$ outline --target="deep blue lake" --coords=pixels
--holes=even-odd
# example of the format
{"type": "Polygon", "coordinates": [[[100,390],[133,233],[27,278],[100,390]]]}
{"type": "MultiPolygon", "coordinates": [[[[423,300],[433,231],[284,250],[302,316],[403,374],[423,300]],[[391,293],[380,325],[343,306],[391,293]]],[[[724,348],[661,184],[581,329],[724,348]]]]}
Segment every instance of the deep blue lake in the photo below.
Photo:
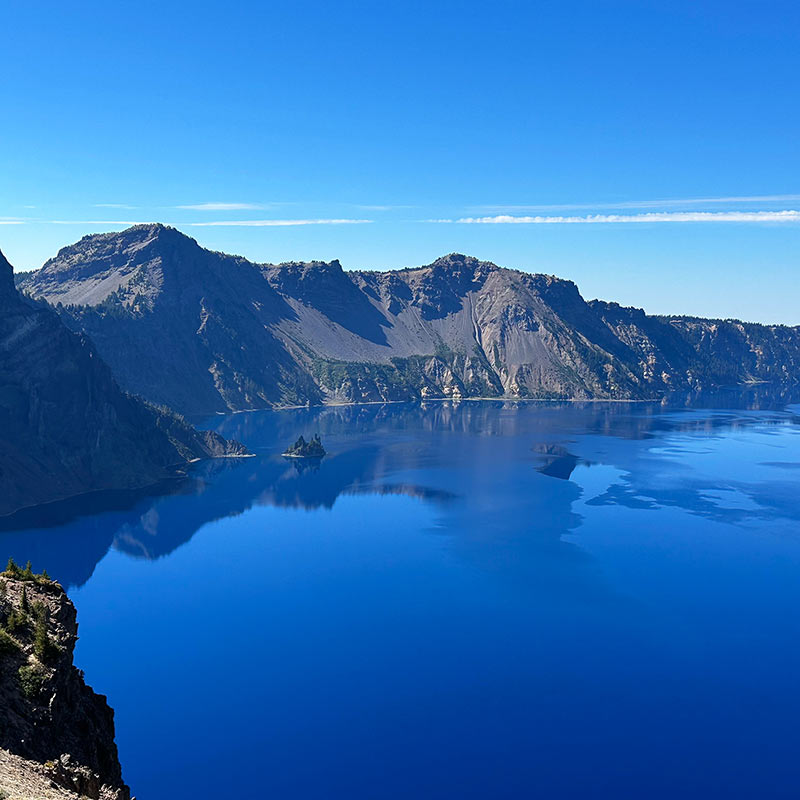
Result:
{"type": "Polygon", "coordinates": [[[800,405],[754,395],[714,397],[685,404],[438,402],[425,405],[376,405],[237,414],[204,423],[249,445],[256,458],[198,463],[189,479],[143,495],[101,495],[30,513],[0,535],[6,556],[46,569],[68,588],[78,610],[81,634],[75,661],[116,709],[117,739],[126,779],[139,800],[227,798],[640,798],[797,798],[800,784],[800,405]],[[294,463],[277,455],[300,434],[320,433],[329,455],[317,464],[294,463]]]}

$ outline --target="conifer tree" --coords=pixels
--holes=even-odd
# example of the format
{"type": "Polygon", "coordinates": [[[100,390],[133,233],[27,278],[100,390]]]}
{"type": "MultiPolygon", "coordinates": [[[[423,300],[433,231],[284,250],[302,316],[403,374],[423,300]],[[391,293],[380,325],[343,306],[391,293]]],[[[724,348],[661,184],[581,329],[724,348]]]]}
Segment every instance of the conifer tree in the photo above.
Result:
{"type": "Polygon", "coordinates": [[[46,620],[46,616],[42,615],[37,618],[34,633],[34,654],[40,661],[44,663],[50,659],[53,650],[53,646],[48,634],[46,620]]]}

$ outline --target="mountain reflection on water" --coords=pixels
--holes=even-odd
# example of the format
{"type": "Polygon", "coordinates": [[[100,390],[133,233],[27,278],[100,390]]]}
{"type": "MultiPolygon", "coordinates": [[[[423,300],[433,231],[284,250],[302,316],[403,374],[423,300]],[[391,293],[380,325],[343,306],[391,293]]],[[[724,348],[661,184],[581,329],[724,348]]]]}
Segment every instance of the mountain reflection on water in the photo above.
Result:
{"type": "MultiPolygon", "coordinates": [[[[98,493],[22,512],[0,523],[4,554],[47,570],[67,586],[83,585],[111,546],[136,558],[155,559],[173,552],[208,522],[243,513],[257,505],[310,510],[332,508],[342,494],[402,494],[435,505],[438,531],[460,536],[463,551],[489,541],[501,560],[504,539],[518,540],[536,531],[532,545],[542,552],[552,548],[580,559],[582,554],[562,537],[582,524],[582,515],[572,508],[583,492],[571,479],[577,466],[614,468],[614,479],[593,497],[583,497],[587,506],[615,505],[638,509],[678,508],[711,519],[733,523],[776,518],[799,520],[797,461],[760,461],[738,475],[675,470],[682,457],[709,437],[756,429],[765,436],[775,429],[800,431],[800,418],[789,405],[795,396],[763,386],[708,395],[689,395],[659,403],[551,403],[500,401],[362,405],[245,413],[205,420],[203,425],[247,444],[255,458],[207,461],[196,465],[188,476],[138,492],[98,493]],[[285,459],[277,454],[299,435],[319,432],[330,455],[314,463],[285,459]]],[[[523,568],[537,569],[538,559],[523,568]]]]}

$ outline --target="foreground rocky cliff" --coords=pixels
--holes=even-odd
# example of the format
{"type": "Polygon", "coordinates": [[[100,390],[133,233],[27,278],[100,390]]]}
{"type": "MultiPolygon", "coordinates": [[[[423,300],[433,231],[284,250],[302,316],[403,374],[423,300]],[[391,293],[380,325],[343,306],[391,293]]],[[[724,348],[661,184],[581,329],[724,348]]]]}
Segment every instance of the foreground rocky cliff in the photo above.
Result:
{"type": "Polygon", "coordinates": [[[441,397],[490,397],[646,399],[672,390],[699,390],[727,384],[760,381],[796,382],[800,380],[800,328],[746,324],[734,321],[652,317],[641,311],[599,301],[586,302],[572,281],[511,270],[455,253],[424,267],[387,272],[345,272],[338,261],[257,265],[238,257],[208,251],[176,230],[159,225],[140,225],[122,232],[84,237],[19,282],[24,292],[55,305],[68,326],[89,336],[124,388],[188,414],[302,403],[402,400],[441,397]]]}
{"type": "Polygon", "coordinates": [[[194,459],[243,453],[245,449],[210,432],[198,432],[173,413],[150,406],[122,391],[86,336],[69,331],[52,310],[23,301],[14,287],[11,267],[0,252],[0,516],[20,508],[94,490],[132,488],[149,484],[174,474],[174,468],[194,459]]]}
{"type": "Polygon", "coordinates": [[[0,576],[0,787],[8,798],[81,797],[107,800],[128,800],[130,793],[123,781],[114,735],[114,715],[105,698],[86,685],[81,672],[73,664],[73,653],[77,635],[76,611],[61,586],[42,575],[34,575],[30,568],[22,569],[12,563],[0,576]]]}

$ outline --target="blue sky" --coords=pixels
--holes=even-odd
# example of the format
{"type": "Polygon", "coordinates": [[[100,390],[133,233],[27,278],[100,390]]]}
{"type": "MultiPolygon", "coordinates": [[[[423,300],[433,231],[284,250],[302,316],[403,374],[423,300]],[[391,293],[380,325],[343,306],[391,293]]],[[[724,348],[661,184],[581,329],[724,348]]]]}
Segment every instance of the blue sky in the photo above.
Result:
{"type": "Polygon", "coordinates": [[[464,2],[104,2],[63,3],[8,1],[0,11],[3,40],[0,87],[0,247],[19,269],[36,268],[60,247],[90,232],[119,229],[130,222],[161,221],[178,226],[204,245],[265,261],[339,258],[346,268],[388,268],[428,263],[440,254],[459,250],[509,266],[572,278],[587,298],[600,297],[659,311],[800,324],[800,5],[796,2],[464,2]]]}

